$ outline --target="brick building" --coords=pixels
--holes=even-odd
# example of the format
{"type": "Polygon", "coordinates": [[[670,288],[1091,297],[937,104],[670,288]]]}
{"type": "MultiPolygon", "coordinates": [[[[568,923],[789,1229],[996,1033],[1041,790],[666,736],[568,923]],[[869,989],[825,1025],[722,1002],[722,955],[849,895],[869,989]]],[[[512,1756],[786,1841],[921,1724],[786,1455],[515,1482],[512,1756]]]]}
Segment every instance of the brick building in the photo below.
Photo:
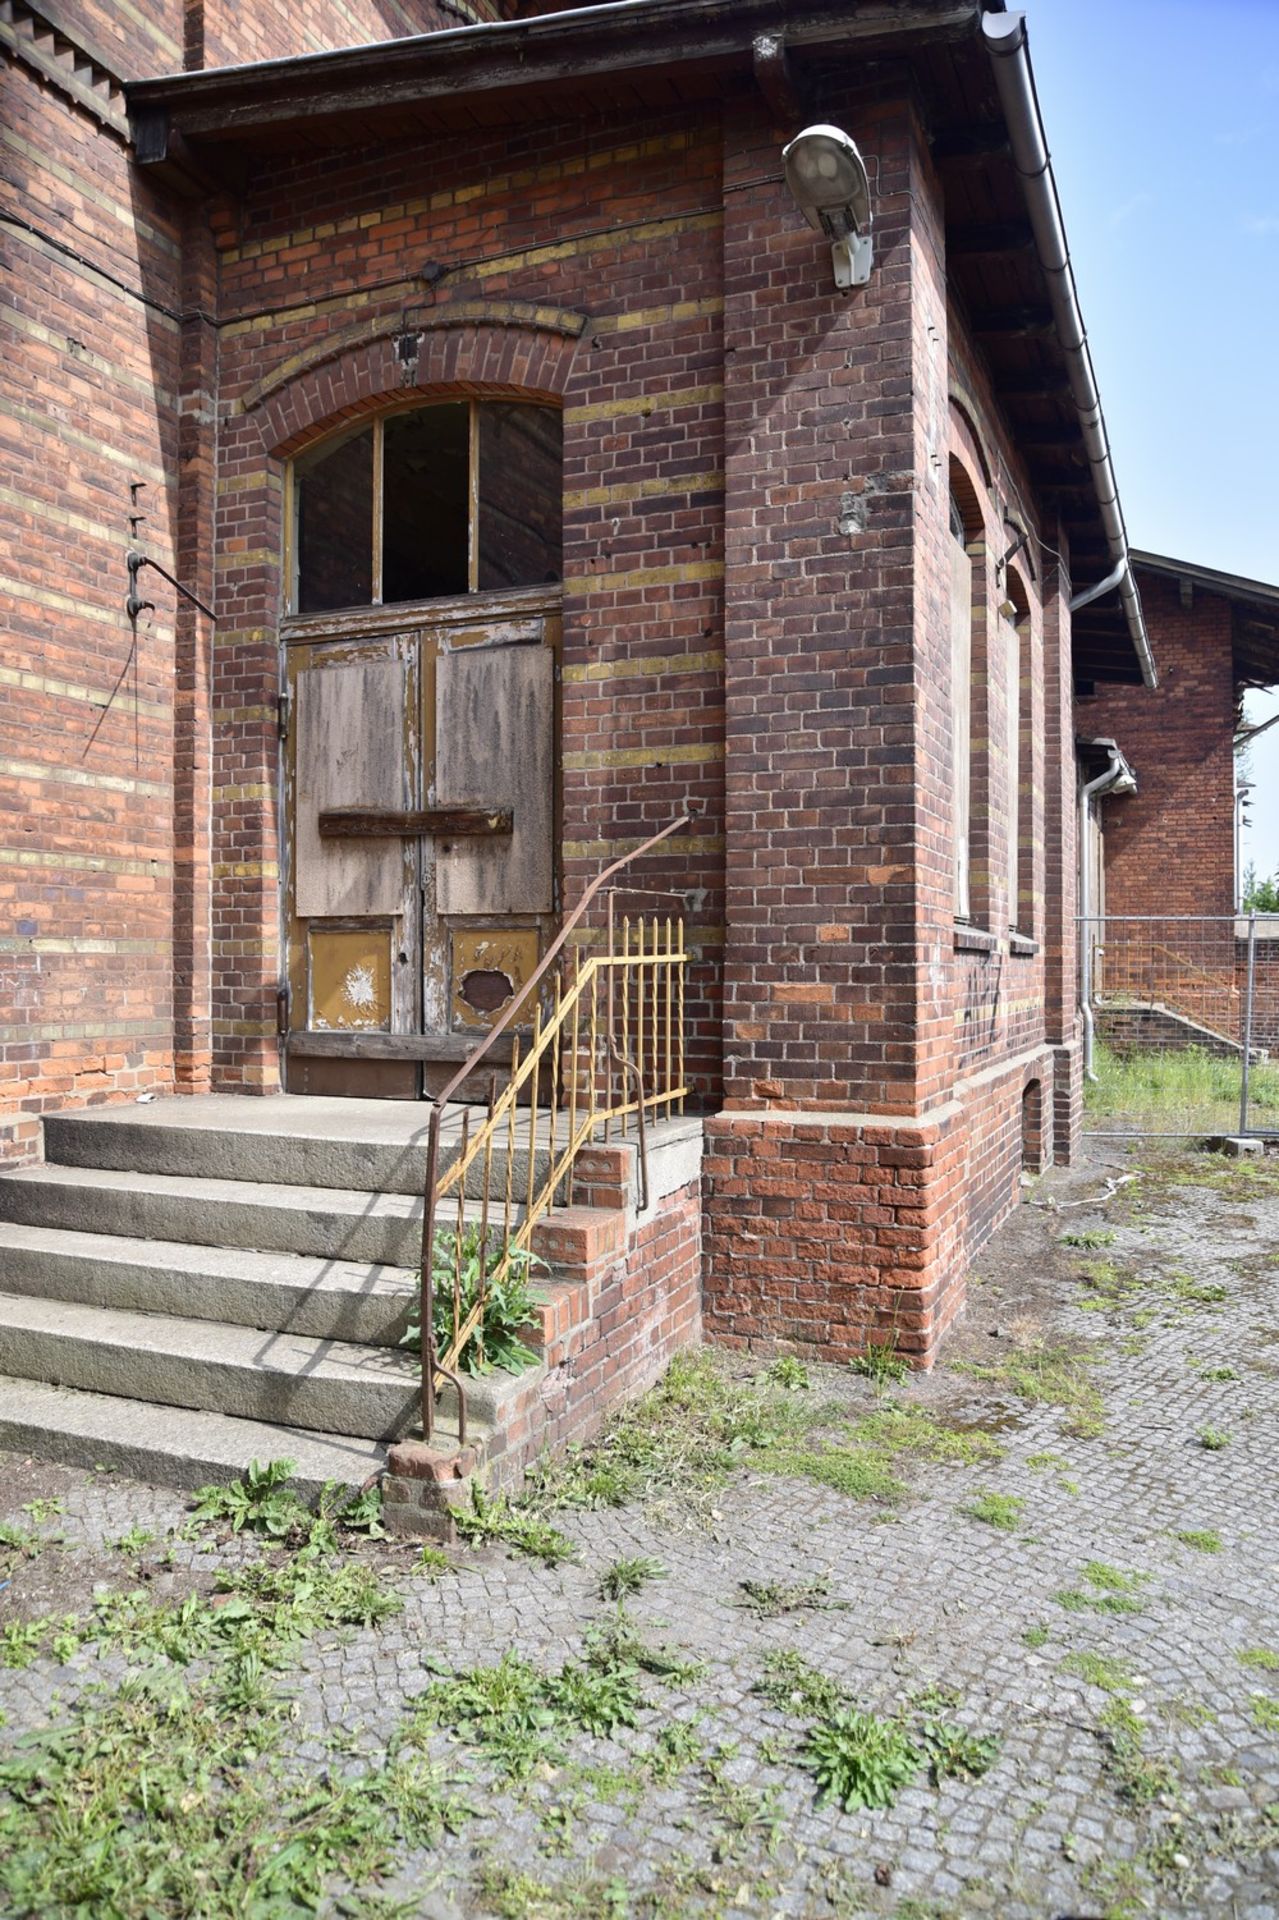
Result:
{"type": "Polygon", "coordinates": [[[155,1092],[415,1096],[437,1081],[529,971],[561,913],[607,860],[692,808],[697,819],[646,861],[641,884],[683,897],[693,955],[685,1007],[689,1061],[705,1126],[703,1320],[711,1337],[841,1356],[889,1336],[925,1364],[961,1303],[966,1265],[1016,1200],[1021,1169],[1071,1152],[1080,1106],[1074,948],[1076,805],[1073,685],[1153,679],[1018,17],[972,0],[653,0],[568,12],[505,0],[310,0],[303,6],[14,0],[5,39],[7,661],[1,671],[5,1149],[15,1164],[38,1154],[41,1114],[155,1092]],[[866,156],[874,260],[864,286],[836,288],[829,241],[807,225],[783,181],[781,146],[812,123],[837,123],[866,156]],[[498,894],[475,880],[463,847],[419,836],[344,860],[315,835],[324,808],[509,803],[519,796],[498,894]],[[1071,601],[1108,576],[1116,588],[1072,628],[1071,601]]]}
{"type": "Polygon", "coordinates": [[[1235,743],[1247,690],[1273,686],[1279,678],[1279,588],[1160,555],[1133,553],[1148,625],[1160,666],[1160,686],[1153,696],[1103,684],[1087,690],[1078,707],[1079,728],[1119,737],[1139,777],[1139,790],[1107,806],[1105,830],[1105,909],[1115,915],[1231,915],[1239,902],[1235,830],[1236,786],[1235,743]]]}

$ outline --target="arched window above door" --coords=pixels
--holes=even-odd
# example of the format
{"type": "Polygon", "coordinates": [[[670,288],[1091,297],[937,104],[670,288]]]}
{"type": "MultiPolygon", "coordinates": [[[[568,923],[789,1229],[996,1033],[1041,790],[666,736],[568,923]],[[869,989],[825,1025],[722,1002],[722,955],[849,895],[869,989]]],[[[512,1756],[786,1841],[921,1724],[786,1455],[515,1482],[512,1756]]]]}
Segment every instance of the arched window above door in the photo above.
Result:
{"type": "Polygon", "coordinates": [[[562,511],[562,415],[555,407],[525,402],[462,400],[423,405],[388,413],[329,437],[295,458],[292,468],[293,501],[290,612],[305,614],[551,584],[561,579],[562,511]]]}

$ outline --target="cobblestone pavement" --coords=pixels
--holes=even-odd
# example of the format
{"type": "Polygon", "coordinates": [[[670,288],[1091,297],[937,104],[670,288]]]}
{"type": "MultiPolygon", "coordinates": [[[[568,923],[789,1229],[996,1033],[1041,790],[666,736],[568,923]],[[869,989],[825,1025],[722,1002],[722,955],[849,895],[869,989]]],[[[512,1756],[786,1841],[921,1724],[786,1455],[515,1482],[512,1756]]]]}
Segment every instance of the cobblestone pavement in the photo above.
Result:
{"type": "MultiPolygon", "coordinates": [[[[489,1757],[443,1728],[431,1746],[477,1814],[433,1847],[409,1852],[379,1892],[331,1893],[328,1911],[372,1914],[394,1895],[406,1913],[449,1916],[897,1915],[903,1920],[1171,1915],[1279,1920],[1279,1552],[1275,1488],[1279,1411],[1279,1157],[1257,1166],[1189,1156],[1115,1185],[1137,1163],[1116,1152],[1042,1181],[981,1258],[968,1312],[934,1376],[897,1385],[810,1369],[810,1402],[834,1395],[854,1417],[899,1403],[926,1410],[974,1461],[902,1457],[907,1499],[865,1499],[790,1472],[760,1472],[747,1445],[739,1472],[701,1499],[551,1513],[578,1556],[555,1567],[488,1545],[433,1577],[410,1548],[365,1542],[353,1550],[405,1604],[382,1626],[317,1635],[279,1680],[292,1702],[291,1760],[315,1773],[373,1765],[438,1672],[495,1663],[509,1648],[553,1674],[614,1611],[598,1592],[602,1574],[620,1559],[656,1558],[666,1570],[625,1603],[635,1627],[699,1665],[693,1674],[643,1674],[639,1724],[604,1737],[576,1730],[560,1757],[517,1786],[493,1782],[489,1757]],[[978,1777],[944,1773],[934,1786],[922,1758],[890,1807],[818,1805],[803,1739],[818,1710],[757,1691],[770,1654],[793,1650],[858,1708],[896,1721],[917,1748],[926,1722],[941,1720],[990,1745],[960,1747],[978,1777]],[[1055,1389],[1052,1362],[1078,1344],[1088,1366],[1064,1369],[1066,1405],[1024,1397],[1055,1389]]],[[[1,1455],[6,1520],[65,1541],[11,1564],[0,1625],[88,1607],[102,1583],[173,1601],[268,1550],[242,1536],[180,1538],[191,1508],[183,1495],[1,1455]]],[[[1,1741],[77,1711],[94,1683],[118,1684],[129,1648],[106,1642],[0,1669],[1,1741]]]]}

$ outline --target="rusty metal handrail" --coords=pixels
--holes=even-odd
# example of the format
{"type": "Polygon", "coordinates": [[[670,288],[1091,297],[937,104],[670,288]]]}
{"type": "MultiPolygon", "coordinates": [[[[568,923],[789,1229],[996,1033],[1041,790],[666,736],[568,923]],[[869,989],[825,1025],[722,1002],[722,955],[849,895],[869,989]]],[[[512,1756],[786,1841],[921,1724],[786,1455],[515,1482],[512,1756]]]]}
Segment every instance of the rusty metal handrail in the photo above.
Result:
{"type": "Polygon", "coordinates": [[[512,1210],[516,1104],[522,1087],[531,1087],[526,1208],[517,1239],[526,1248],[535,1222],[570,1175],[578,1151],[601,1120],[637,1110],[623,1098],[620,1107],[596,1104],[595,1037],[598,1031],[598,982],[602,971],[608,979],[608,1049],[611,1058],[636,1080],[641,1129],[646,1105],[672,1104],[683,1097],[683,976],[679,975],[678,1018],[671,970],[685,963],[682,920],[677,944],[668,917],[665,946],[659,952],[659,926],[654,919],[651,951],[646,953],[642,920],[636,950],[632,953],[628,920],[624,954],[615,954],[610,900],[609,952],[578,965],[568,993],[557,983],[555,1015],[544,1026],[537,992],[588,908],[613,876],[691,823],[698,816],[689,810],[608,865],[590,882],[521,992],[432,1101],[428,1132],[421,1247],[420,1318],[422,1359],[421,1408],[423,1434],[428,1443],[434,1436],[437,1383],[452,1383],[458,1396],[459,1447],[466,1443],[466,1398],[455,1361],[480,1320],[490,1279],[509,1272],[516,1247],[509,1233],[512,1210]],[[441,1124],[446,1106],[480,1067],[499,1037],[526,1016],[530,1002],[534,1007],[534,1038],[522,1062],[517,1034],[507,1089],[498,1100],[491,1081],[486,1119],[473,1140],[464,1121],[462,1151],[442,1178],[439,1165],[441,1124]],[[636,1025],[642,1045],[645,965],[652,973],[654,1052],[657,1048],[658,968],[666,970],[665,1026],[668,1082],[679,1081],[646,1096],[642,1069],[617,1045],[613,1031],[613,973],[620,967],[637,975],[636,1025]],[[443,1185],[456,1174],[458,1209],[455,1245],[455,1314],[453,1340],[445,1357],[437,1351],[434,1329],[434,1256],[438,1205],[443,1185]],[[467,1171],[482,1154],[484,1191],[477,1298],[465,1320],[461,1313],[461,1259],[467,1171]],[[501,1124],[507,1127],[505,1215],[506,1244],[493,1277],[486,1274],[489,1184],[496,1131],[501,1124]],[[567,1140],[557,1160],[555,1140],[561,1045],[572,1019],[573,1071],[567,1140]],[[545,1067],[550,1066],[549,1174],[540,1191],[536,1182],[538,1093],[545,1067]],[[577,1115],[580,1025],[584,996],[590,991],[591,1054],[588,1113],[581,1122],[577,1115]],[[677,1025],[679,1074],[669,1072],[672,1025],[677,1025]]]}

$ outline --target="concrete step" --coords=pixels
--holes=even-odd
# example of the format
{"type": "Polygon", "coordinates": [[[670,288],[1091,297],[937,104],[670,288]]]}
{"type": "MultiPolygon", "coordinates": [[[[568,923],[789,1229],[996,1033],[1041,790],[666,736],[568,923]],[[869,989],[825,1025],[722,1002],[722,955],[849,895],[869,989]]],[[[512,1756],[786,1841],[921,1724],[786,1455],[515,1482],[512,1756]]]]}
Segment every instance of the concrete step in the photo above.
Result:
{"type": "Polygon", "coordinates": [[[199,1320],[0,1294],[0,1373],[129,1399],[142,1392],[148,1400],[282,1426],[385,1442],[411,1430],[419,1418],[419,1369],[416,1357],[402,1350],[311,1339],[290,1333],[260,1331],[199,1320]]]}
{"type": "Polygon", "coordinates": [[[127,1311],[156,1313],[368,1345],[397,1345],[418,1294],[417,1276],[407,1268],[346,1262],[285,1253],[216,1248],[0,1221],[0,1289],[8,1293],[127,1311]]]}
{"type": "Polygon", "coordinates": [[[293,1485],[302,1497],[312,1501],[330,1480],[355,1487],[384,1466],[385,1448],[377,1442],[346,1436],[334,1436],[206,1411],[156,1405],[142,1399],[82,1391],[25,1378],[0,1377],[0,1447],[79,1467],[105,1466],[154,1484],[191,1489],[240,1477],[252,1461],[294,1460],[293,1485]]]}
{"type": "MultiPolygon", "coordinates": [[[[45,1161],[65,1166],[155,1174],[184,1179],[206,1179],[421,1196],[424,1188],[427,1132],[424,1109],[417,1105],[282,1095],[260,1100],[213,1095],[166,1099],[147,1106],[116,1107],[45,1116],[43,1127],[45,1161]]],[[[460,1149],[462,1112],[454,1107],[447,1115],[441,1137],[441,1165],[447,1167],[460,1149]]],[[[521,1115],[521,1142],[515,1150],[512,1182],[515,1193],[526,1190],[528,1161],[525,1117],[521,1115]]],[[[495,1146],[489,1173],[490,1192],[496,1197],[505,1190],[507,1151],[495,1146]]],[[[483,1196],[483,1167],[477,1163],[468,1174],[468,1190],[475,1199],[483,1196]]],[[[542,1150],[537,1152],[538,1172],[544,1173],[548,1159],[542,1150]]],[[[483,1112],[474,1109],[470,1124],[478,1126],[483,1112]]],[[[539,1133],[546,1136],[546,1116],[539,1116],[539,1133]]]]}
{"type": "MultiPolygon", "coordinates": [[[[0,1175],[0,1219],[19,1224],[198,1245],[294,1253],[345,1262],[415,1269],[420,1261],[422,1202],[410,1196],[50,1165],[0,1175]]],[[[479,1204],[471,1202],[467,1214],[479,1217],[479,1204]]],[[[451,1225],[455,1216],[451,1209],[441,1225],[451,1225]]]]}

